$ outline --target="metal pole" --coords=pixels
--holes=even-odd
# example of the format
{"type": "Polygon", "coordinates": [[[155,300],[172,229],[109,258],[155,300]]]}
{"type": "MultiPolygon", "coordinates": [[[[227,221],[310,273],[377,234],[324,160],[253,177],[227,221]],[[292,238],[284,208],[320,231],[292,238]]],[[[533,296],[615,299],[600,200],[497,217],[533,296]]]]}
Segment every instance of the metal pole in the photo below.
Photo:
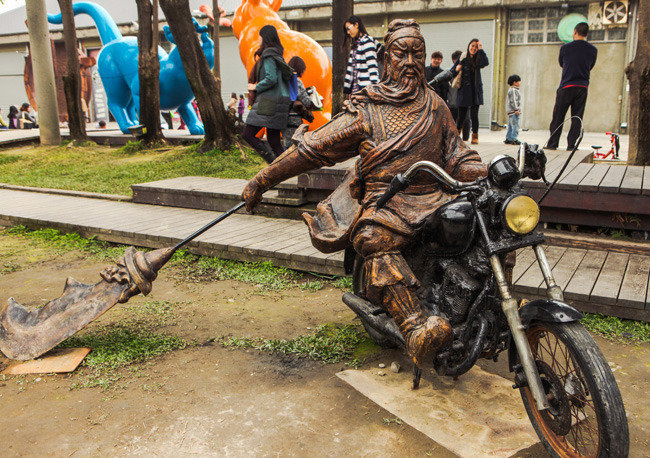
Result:
{"type": "Polygon", "coordinates": [[[491,255],[490,260],[502,298],[502,309],[507,319],[516,348],[519,355],[528,386],[539,410],[543,410],[549,408],[549,403],[542,385],[535,361],[527,339],[525,334],[525,330],[520,318],[516,300],[511,296],[508,283],[498,255],[491,255]]]}
{"type": "Polygon", "coordinates": [[[56,88],[51,47],[44,0],[28,0],[26,4],[26,10],[34,78],[35,90],[38,112],[38,120],[40,128],[40,140],[42,145],[58,145],[61,141],[58,114],[58,107],[56,93],[56,88]]]}

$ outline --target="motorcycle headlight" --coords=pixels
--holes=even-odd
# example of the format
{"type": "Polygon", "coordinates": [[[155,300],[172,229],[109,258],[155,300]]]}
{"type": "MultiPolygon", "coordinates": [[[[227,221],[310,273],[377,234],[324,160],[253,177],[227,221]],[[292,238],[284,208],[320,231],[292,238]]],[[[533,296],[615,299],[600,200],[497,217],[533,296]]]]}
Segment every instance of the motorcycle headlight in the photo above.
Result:
{"type": "Polygon", "coordinates": [[[515,195],[506,201],[502,209],[502,218],[505,225],[512,233],[523,235],[532,232],[536,227],[539,221],[540,215],[540,210],[538,205],[531,197],[524,195],[515,195]]]}

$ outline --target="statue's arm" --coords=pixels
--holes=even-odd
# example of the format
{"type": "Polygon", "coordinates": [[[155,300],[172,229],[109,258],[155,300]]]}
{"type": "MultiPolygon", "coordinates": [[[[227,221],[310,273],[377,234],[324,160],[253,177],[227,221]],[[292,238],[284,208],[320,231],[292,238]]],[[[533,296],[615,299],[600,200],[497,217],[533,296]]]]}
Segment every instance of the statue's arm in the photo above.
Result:
{"type": "Polygon", "coordinates": [[[356,107],[347,102],[343,112],[333,118],[330,122],[311,132],[305,133],[298,144],[298,151],[304,156],[317,163],[321,166],[330,166],[358,155],[358,147],[363,140],[369,137],[371,133],[370,126],[363,109],[356,107]]]}
{"type": "Polygon", "coordinates": [[[476,180],[487,175],[487,166],[482,161],[478,153],[474,150],[468,148],[466,143],[463,142],[458,132],[452,116],[447,106],[439,107],[442,126],[444,155],[445,171],[458,180],[467,182],[476,180]]]}
{"type": "Polygon", "coordinates": [[[358,155],[358,146],[369,134],[369,125],[362,113],[354,110],[344,112],[325,125],[314,131],[305,133],[306,125],[301,126],[293,138],[295,144],[289,148],[271,164],[259,172],[248,184],[242,193],[242,197],[246,202],[246,208],[250,211],[258,204],[264,192],[282,181],[310,170],[325,166],[329,166],[358,155]]]}

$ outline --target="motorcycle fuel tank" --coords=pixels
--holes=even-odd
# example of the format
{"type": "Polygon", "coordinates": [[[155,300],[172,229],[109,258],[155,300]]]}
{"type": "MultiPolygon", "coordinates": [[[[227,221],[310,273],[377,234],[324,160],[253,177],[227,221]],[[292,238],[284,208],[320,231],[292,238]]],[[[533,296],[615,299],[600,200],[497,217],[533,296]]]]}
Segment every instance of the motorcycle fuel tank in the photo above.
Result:
{"type": "Polygon", "coordinates": [[[476,223],[474,211],[470,202],[463,198],[455,200],[443,205],[433,214],[428,218],[423,227],[422,232],[422,242],[431,244],[435,251],[442,254],[451,255],[460,254],[467,250],[474,237],[476,223]]]}

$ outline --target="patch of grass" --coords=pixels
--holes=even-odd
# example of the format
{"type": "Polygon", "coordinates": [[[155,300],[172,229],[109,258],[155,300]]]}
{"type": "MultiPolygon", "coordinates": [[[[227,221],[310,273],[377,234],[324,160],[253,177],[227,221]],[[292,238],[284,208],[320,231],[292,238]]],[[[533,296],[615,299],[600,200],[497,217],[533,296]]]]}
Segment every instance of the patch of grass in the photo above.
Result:
{"type": "Polygon", "coordinates": [[[250,154],[237,148],[200,152],[196,145],[158,148],[142,148],[141,142],[132,142],[121,149],[96,145],[89,147],[70,146],[56,147],[28,146],[12,150],[11,154],[0,154],[0,174],[3,182],[19,185],[127,195],[131,193],[130,186],[135,183],[140,183],[182,176],[210,176],[224,178],[238,178],[251,179],[265,164],[257,154],[250,154]]]}
{"type": "Polygon", "coordinates": [[[20,161],[23,158],[19,155],[4,155],[0,154],[0,165],[4,165],[9,164],[20,161]]]}
{"type": "Polygon", "coordinates": [[[131,303],[124,307],[126,309],[133,314],[133,316],[139,320],[155,320],[156,323],[160,325],[167,325],[177,323],[177,317],[174,312],[181,306],[189,302],[152,301],[147,301],[143,303],[131,303]]]}
{"type": "Polygon", "coordinates": [[[184,303],[164,301],[147,301],[142,303],[132,303],[124,306],[128,318],[94,329],[87,329],[61,343],[58,347],[90,347],[92,350],[82,363],[79,379],[73,384],[73,388],[87,388],[98,387],[104,390],[115,388],[117,382],[126,374],[133,377],[142,377],[141,364],[163,355],[196,344],[176,336],[161,333],[158,328],[177,322],[178,315],[174,312],[184,303]]]}
{"type": "Polygon", "coordinates": [[[400,426],[404,423],[403,422],[400,418],[396,417],[390,418],[384,417],[383,419],[383,423],[388,424],[386,425],[395,424],[400,426]]]}
{"type": "Polygon", "coordinates": [[[329,325],[320,325],[314,334],[302,335],[289,340],[280,339],[225,337],[218,338],[218,342],[224,347],[242,349],[251,348],[267,352],[298,356],[328,363],[334,363],[351,359],[357,347],[369,339],[359,326],[350,324],[341,326],[329,325]]]}
{"type": "Polygon", "coordinates": [[[599,314],[592,314],[586,313],[584,318],[580,321],[590,331],[600,335],[610,340],[616,341],[641,343],[650,342],[650,323],[639,321],[621,319],[616,317],[606,316],[599,314]]]}
{"type": "Polygon", "coordinates": [[[299,287],[303,290],[312,292],[321,290],[324,286],[325,285],[325,281],[321,280],[308,280],[304,282],[299,284],[299,287]]]}
{"type": "Polygon", "coordinates": [[[183,273],[189,277],[199,280],[236,280],[255,284],[267,290],[277,291],[297,286],[302,274],[286,268],[274,266],[271,262],[242,262],[204,256],[193,255],[184,250],[175,254],[171,262],[183,269],[183,273]]]}
{"type": "Polygon", "coordinates": [[[175,336],[158,334],[152,330],[145,330],[131,324],[114,324],[95,332],[71,337],[58,346],[61,347],[89,347],[93,349],[82,363],[82,367],[87,368],[89,372],[84,372],[80,382],[75,383],[74,388],[89,387],[99,387],[105,390],[114,387],[115,382],[119,380],[121,376],[118,370],[128,366],[144,362],[176,350],[182,349],[190,344],[184,340],[175,336]]]}
{"type": "Polygon", "coordinates": [[[348,291],[352,291],[353,289],[353,281],[352,277],[338,277],[333,280],[332,285],[334,287],[343,290],[348,291]]]}
{"type": "Polygon", "coordinates": [[[320,290],[327,284],[343,289],[348,285],[352,289],[352,280],[347,277],[332,277],[314,278],[309,275],[283,267],[279,267],[270,262],[244,262],[191,254],[186,249],[176,252],[170,263],[181,268],[184,274],[197,280],[236,280],[255,284],[264,289],[271,291],[279,291],[294,287],[311,292],[320,290]]]}
{"type": "Polygon", "coordinates": [[[119,153],[127,155],[134,154],[141,151],[146,148],[143,141],[133,141],[129,140],[126,145],[119,149],[119,153]]]}
{"type": "Polygon", "coordinates": [[[24,237],[34,242],[42,244],[55,249],[66,251],[71,251],[75,250],[84,252],[102,259],[115,259],[123,255],[124,251],[124,247],[112,245],[107,242],[91,238],[85,238],[76,233],[63,233],[55,229],[48,228],[32,230],[20,225],[4,229],[0,233],[2,233],[24,237]]]}
{"type": "Polygon", "coordinates": [[[0,275],[13,272],[18,271],[22,268],[21,267],[20,265],[11,261],[6,261],[8,262],[1,263],[0,266],[0,275]]]}
{"type": "MultiPolygon", "coordinates": [[[[282,267],[275,266],[270,262],[244,262],[191,254],[186,250],[178,250],[168,264],[179,267],[184,275],[196,281],[235,280],[254,284],[267,291],[279,291],[294,287],[311,292],[320,290],[327,284],[344,289],[351,289],[352,281],[349,277],[332,277],[314,278],[306,274],[282,267]]],[[[0,235],[5,234],[26,238],[34,243],[64,251],[80,251],[103,260],[113,261],[122,256],[125,250],[125,246],[112,244],[95,238],[85,238],[76,233],[67,233],[51,228],[32,230],[20,225],[0,230],[0,235]]],[[[0,264],[0,273],[12,271],[21,267],[12,263],[0,264]]]]}

